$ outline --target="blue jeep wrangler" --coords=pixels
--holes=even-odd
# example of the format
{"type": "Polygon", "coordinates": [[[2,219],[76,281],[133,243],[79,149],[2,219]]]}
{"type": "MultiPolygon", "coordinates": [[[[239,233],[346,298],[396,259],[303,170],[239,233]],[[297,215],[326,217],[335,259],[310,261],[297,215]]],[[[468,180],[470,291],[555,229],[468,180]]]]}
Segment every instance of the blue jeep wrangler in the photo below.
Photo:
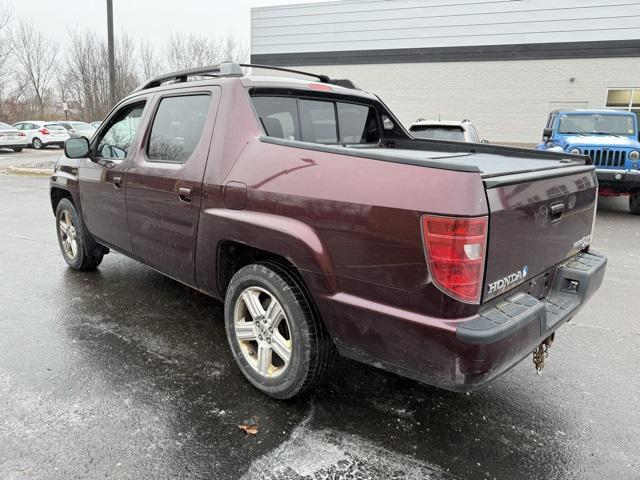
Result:
{"type": "Polygon", "coordinates": [[[600,195],[629,195],[629,206],[632,213],[640,215],[640,145],[638,133],[638,123],[636,115],[630,112],[617,110],[558,110],[551,113],[543,133],[543,142],[538,145],[536,149],[562,151],[573,154],[582,154],[590,156],[596,168],[600,195]]]}

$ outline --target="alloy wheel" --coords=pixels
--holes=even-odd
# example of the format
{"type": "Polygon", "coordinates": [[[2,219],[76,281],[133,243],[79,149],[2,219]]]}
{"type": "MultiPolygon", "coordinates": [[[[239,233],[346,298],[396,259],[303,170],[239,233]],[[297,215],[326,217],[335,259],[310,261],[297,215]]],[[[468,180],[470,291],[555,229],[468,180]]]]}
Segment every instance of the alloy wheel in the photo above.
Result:
{"type": "Polygon", "coordinates": [[[74,226],[71,214],[68,210],[64,210],[59,220],[59,229],[62,243],[65,253],[70,259],[74,259],[76,257],[78,248],[77,234],[75,226],[74,226]]]}
{"type": "Polygon", "coordinates": [[[246,361],[257,373],[266,378],[277,378],[285,372],[291,360],[292,352],[292,337],[289,322],[281,305],[274,295],[261,288],[255,287],[249,287],[239,296],[234,309],[234,328],[236,337],[246,361]]]}

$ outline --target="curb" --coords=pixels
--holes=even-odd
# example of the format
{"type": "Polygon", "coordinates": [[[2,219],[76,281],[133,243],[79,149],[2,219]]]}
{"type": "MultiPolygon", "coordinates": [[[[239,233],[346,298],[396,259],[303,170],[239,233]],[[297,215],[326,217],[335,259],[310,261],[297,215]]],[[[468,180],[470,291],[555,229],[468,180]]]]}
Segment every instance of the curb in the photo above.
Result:
{"type": "Polygon", "coordinates": [[[6,174],[11,175],[49,176],[53,175],[53,169],[47,168],[32,168],[15,166],[11,166],[6,169],[6,174]]]}

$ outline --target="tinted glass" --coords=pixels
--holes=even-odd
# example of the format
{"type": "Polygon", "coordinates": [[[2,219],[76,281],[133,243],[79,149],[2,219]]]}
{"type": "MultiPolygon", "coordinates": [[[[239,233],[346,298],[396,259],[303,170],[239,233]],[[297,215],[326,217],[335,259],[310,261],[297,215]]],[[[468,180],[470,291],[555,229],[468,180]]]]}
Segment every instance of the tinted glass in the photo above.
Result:
{"type": "Polygon", "coordinates": [[[346,144],[377,143],[380,137],[376,111],[371,107],[363,105],[327,100],[315,100],[303,98],[266,96],[254,96],[252,100],[260,121],[265,131],[268,136],[290,140],[301,140],[307,142],[325,144],[333,144],[342,143],[346,144]]]}
{"type": "Polygon", "coordinates": [[[344,103],[337,103],[338,120],[340,135],[340,142],[348,144],[371,143],[379,142],[380,136],[374,108],[363,105],[344,103]]]}
{"type": "Polygon", "coordinates": [[[151,160],[183,163],[187,161],[199,143],[211,101],[211,97],[207,95],[191,95],[193,96],[170,97],[162,99],[157,111],[152,128],[147,151],[151,160]]]}
{"type": "Polygon", "coordinates": [[[145,103],[141,102],[123,107],[110,121],[110,125],[102,135],[98,142],[97,155],[102,158],[121,159],[125,158],[138,130],[145,103]]]}
{"type": "Polygon", "coordinates": [[[300,140],[300,131],[298,121],[297,102],[295,98],[277,97],[261,97],[255,96],[252,100],[256,111],[265,131],[268,136],[290,140],[300,140]]]}
{"type": "Polygon", "coordinates": [[[439,140],[465,142],[464,130],[460,127],[423,126],[416,126],[409,129],[412,135],[417,138],[439,140]]]}
{"type": "Polygon", "coordinates": [[[301,130],[301,136],[303,141],[315,143],[337,143],[338,139],[337,132],[335,110],[335,102],[310,100],[300,100],[299,103],[301,130]]]}

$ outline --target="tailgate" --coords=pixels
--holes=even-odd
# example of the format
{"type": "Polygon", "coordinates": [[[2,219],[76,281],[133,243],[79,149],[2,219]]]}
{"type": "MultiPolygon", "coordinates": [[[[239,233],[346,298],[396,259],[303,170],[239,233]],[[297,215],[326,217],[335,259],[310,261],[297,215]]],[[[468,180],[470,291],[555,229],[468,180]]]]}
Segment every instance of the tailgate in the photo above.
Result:
{"type": "Polygon", "coordinates": [[[490,213],[489,235],[483,300],[487,301],[531,279],[584,249],[590,244],[597,199],[597,180],[593,166],[571,166],[552,172],[532,172],[485,179],[485,183],[490,213]]]}

